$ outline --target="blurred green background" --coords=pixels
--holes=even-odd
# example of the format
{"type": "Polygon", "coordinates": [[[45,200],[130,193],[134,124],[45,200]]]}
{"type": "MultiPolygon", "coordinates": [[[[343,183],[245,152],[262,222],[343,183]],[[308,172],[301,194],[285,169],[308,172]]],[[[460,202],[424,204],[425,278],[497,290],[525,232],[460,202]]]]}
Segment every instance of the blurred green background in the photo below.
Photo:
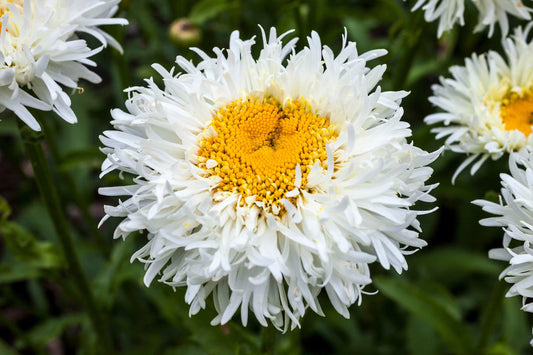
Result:
{"type": "MultiPolygon", "coordinates": [[[[169,0],[123,0],[119,14],[130,21],[130,26],[105,28],[124,46],[124,56],[109,48],[94,57],[103,80],[99,86],[81,82],[83,90],[72,92],[73,108],[80,121],[72,126],[52,114],[34,113],[45,117],[47,138],[44,144],[83,265],[105,318],[102,326],[111,336],[115,352],[122,354],[256,354],[268,351],[283,354],[528,354],[532,319],[520,311],[521,299],[504,299],[508,285],[497,280],[505,264],[487,259],[488,250],[501,245],[503,231],[479,226],[478,220],[487,216],[469,201],[479,198],[496,199],[499,188],[499,173],[507,171],[506,158],[496,162],[488,161],[473,178],[465,171],[452,186],[451,176],[464,157],[448,152],[432,165],[436,171],[430,182],[441,184],[434,192],[439,210],[422,218],[423,237],[430,245],[408,258],[409,268],[401,277],[377,264],[370,265],[374,283],[364,290],[375,295],[364,295],[361,306],[353,305],[349,321],[336,313],[326,297],[321,298],[326,317],[319,317],[310,310],[303,319],[301,328],[284,334],[275,333],[275,350],[263,344],[269,335],[252,319],[244,329],[238,318],[223,327],[211,327],[208,322],[215,316],[212,306],[189,319],[183,288],[174,290],[155,281],[149,289],[142,284],[143,264],[129,261],[131,254],[144,244],[144,236],[132,235],[125,242],[112,240],[112,233],[118,221],[110,219],[97,231],[95,225],[103,216],[103,205],[116,203],[97,194],[97,188],[125,183],[114,173],[98,179],[100,165],[103,160],[98,135],[110,128],[110,108],[124,108],[125,87],[143,84],[144,78],[157,75],[150,65],[157,62],[170,69],[177,54],[196,60],[188,45],[195,45],[210,54],[213,47],[228,47],[230,32],[238,29],[244,39],[254,36],[260,42],[260,25],[267,29],[274,25],[280,33],[294,28],[301,49],[312,29],[319,33],[324,44],[336,51],[341,47],[341,36],[346,30],[349,40],[356,41],[360,52],[385,47],[390,54],[368,65],[384,63],[389,67],[380,85],[385,90],[407,90],[411,93],[404,101],[404,119],[412,124],[414,143],[428,151],[438,149],[442,142],[436,142],[422,119],[434,110],[427,99],[439,75],[447,75],[449,66],[463,63],[466,56],[492,49],[501,51],[499,30],[488,40],[485,32],[472,34],[477,18],[476,10],[467,7],[465,25],[436,38],[436,23],[426,24],[420,12],[410,12],[415,1],[387,0],[314,0],[310,1],[216,0],[189,1],[169,0]],[[185,17],[198,32],[190,38],[170,38],[169,29],[174,21],[185,17]]],[[[58,247],[54,229],[35,184],[31,167],[24,153],[15,118],[4,111],[0,118],[0,354],[92,354],[98,352],[99,346],[82,304],[83,295],[77,292],[58,247]]],[[[431,209],[434,205],[416,205],[420,209],[431,209]]],[[[98,45],[91,37],[92,48],[98,45]]]]}

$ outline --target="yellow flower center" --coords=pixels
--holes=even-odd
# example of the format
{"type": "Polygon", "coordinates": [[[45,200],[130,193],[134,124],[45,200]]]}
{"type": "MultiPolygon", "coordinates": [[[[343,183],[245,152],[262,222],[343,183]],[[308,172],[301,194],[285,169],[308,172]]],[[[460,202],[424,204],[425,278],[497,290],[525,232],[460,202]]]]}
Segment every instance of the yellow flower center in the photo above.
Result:
{"type": "Polygon", "coordinates": [[[513,130],[515,129],[521,131],[526,136],[530,135],[532,131],[533,117],[533,96],[530,92],[522,96],[512,93],[508,98],[504,99],[500,107],[500,115],[506,130],[513,130]]]}
{"type": "Polygon", "coordinates": [[[301,174],[301,187],[305,187],[311,167],[317,162],[326,168],[327,156],[326,145],[337,137],[333,127],[327,118],[312,113],[305,102],[293,101],[284,105],[272,98],[259,99],[254,97],[249,97],[243,100],[236,100],[218,110],[208,129],[217,132],[210,137],[201,139],[198,154],[201,167],[205,169],[209,176],[217,176],[222,179],[214,190],[242,194],[241,205],[246,197],[255,196],[255,201],[263,202],[267,209],[282,210],[281,199],[286,198],[285,194],[296,188],[297,167],[299,163],[301,174]]]}

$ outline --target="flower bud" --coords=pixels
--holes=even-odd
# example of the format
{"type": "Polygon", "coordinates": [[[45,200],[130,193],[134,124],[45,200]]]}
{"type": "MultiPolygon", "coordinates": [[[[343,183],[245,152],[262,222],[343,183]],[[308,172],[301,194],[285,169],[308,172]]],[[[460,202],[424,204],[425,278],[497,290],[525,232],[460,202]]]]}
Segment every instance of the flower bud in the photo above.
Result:
{"type": "Polygon", "coordinates": [[[201,39],[201,33],[197,26],[191,22],[186,18],[176,19],[170,26],[169,29],[169,35],[172,42],[179,46],[183,46],[187,47],[195,45],[199,43],[201,39]]]}

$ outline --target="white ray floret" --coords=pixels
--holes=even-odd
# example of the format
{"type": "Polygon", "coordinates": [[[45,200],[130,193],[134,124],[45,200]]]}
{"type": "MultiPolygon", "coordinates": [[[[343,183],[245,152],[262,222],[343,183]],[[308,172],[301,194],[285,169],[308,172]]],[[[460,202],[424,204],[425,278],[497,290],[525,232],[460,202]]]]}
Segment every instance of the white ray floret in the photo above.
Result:
{"type": "Polygon", "coordinates": [[[76,89],[81,78],[96,84],[101,80],[99,76],[87,68],[96,66],[96,62],[88,59],[108,44],[120,50],[120,44],[97,26],[113,24],[127,24],[126,19],[111,18],[117,10],[120,0],[0,0],[1,29],[0,36],[0,111],[7,109],[13,112],[30,127],[34,130],[40,130],[40,126],[27,107],[43,110],[53,110],[66,121],[72,123],[76,122],[76,116],[70,107],[71,101],[64,88],[76,89]],[[100,48],[90,49],[86,41],[77,36],[82,33],[95,37],[101,44],[100,48]]]}
{"type": "Polygon", "coordinates": [[[496,160],[506,153],[518,150],[524,146],[533,144],[529,115],[520,111],[529,105],[533,106],[533,64],[530,59],[533,54],[533,44],[528,38],[532,25],[531,23],[525,30],[518,28],[513,36],[502,41],[505,57],[494,51],[479,55],[475,54],[465,60],[465,65],[450,68],[451,78],[440,78],[440,83],[433,86],[433,96],[428,100],[443,111],[426,116],[425,122],[429,124],[439,123],[443,125],[432,129],[438,139],[446,137],[445,144],[449,150],[469,155],[458,168],[453,179],[465,168],[472,163],[471,175],[489,158],[496,160]],[[506,110],[510,119],[506,122],[504,114],[506,110]],[[522,129],[514,128],[517,123],[522,129]]]}
{"type": "Polygon", "coordinates": [[[225,323],[240,309],[242,323],[246,325],[249,311],[265,327],[268,320],[281,329],[297,326],[307,307],[322,314],[317,297],[323,288],[335,309],[345,317],[349,317],[348,306],[360,301],[363,287],[371,283],[369,264],[376,260],[386,269],[393,268],[398,272],[407,269],[406,255],[427,244],[419,236],[420,228],[417,217],[421,212],[412,208],[416,201],[433,202],[430,191],[435,185],[424,184],[433,172],[429,165],[440,152],[428,153],[407,142],[411,134],[408,124],[400,120],[403,112],[400,103],[406,92],[383,92],[377,86],[386,66],[367,67],[367,62],[386,53],[380,50],[359,54],[354,43],[343,40],[342,49],[336,57],[313,31],[306,47],[296,52],[294,38],[284,45],[273,28],[267,37],[263,32],[263,47],[257,60],[251,55],[255,39],[241,40],[238,32],[232,33],[228,50],[214,49],[215,57],[196,49],[202,60],[196,65],[179,56],[176,61],[183,72],[177,75],[154,64],[164,83],[161,89],[149,78],[147,86],[128,89],[127,112],[117,109],[112,111],[114,130],[106,131],[101,137],[107,157],[102,166],[102,176],[116,169],[135,176],[132,186],[108,187],[99,190],[104,195],[126,195],[127,199],[115,207],[106,206],[106,215],[124,218],[115,231],[115,238],[125,238],[133,231],[147,230],[147,244],[131,257],[146,263],[145,284],[149,285],[157,276],[168,285],[188,287],[185,298],[193,315],[206,306],[206,299],[211,293],[218,313],[212,324],[225,323]],[[202,137],[217,137],[211,124],[221,109],[252,96],[290,108],[296,100],[307,103],[313,113],[328,118],[336,138],[323,147],[323,161],[299,162],[289,168],[292,178],[284,196],[272,203],[258,191],[257,195],[243,195],[235,191],[222,190],[223,176],[213,173],[220,171],[229,176],[237,166],[230,166],[216,154],[208,160],[200,156],[202,137]]]}
{"type": "Polygon", "coordinates": [[[526,147],[516,153],[512,153],[509,160],[510,174],[501,174],[502,189],[499,203],[482,200],[477,200],[473,202],[482,207],[484,211],[491,213],[496,216],[481,220],[480,223],[485,226],[502,227],[504,232],[503,241],[503,248],[490,250],[489,257],[493,259],[507,261],[510,265],[501,273],[500,277],[512,285],[506,297],[519,296],[523,297],[523,311],[533,312],[533,303],[531,299],[533,295],[533,171],[533,151],[531,147],[526,147]]]}

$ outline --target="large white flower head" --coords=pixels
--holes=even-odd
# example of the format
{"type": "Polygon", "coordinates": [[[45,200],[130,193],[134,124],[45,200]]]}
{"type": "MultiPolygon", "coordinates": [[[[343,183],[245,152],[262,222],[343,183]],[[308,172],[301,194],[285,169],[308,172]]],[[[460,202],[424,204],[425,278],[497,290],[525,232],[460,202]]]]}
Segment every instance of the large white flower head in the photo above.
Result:
{"type": "Polygon", "coordinates": [[[489,31],[488,36],[491,37],[494,31],[495,23],[499,24],[503,37],[507,36],[509,29],[509,15],[525,20],[531,20],[531,15],[532,7],[531,0],[418,0],[413,7],[413,11],[420,9],[424,10],[424,17],[427,22],[432,22],[439,19],[438,32],[438,37],[441,37],[442,33],[450,29],[457,23],[462,26],[464,25],[464,17],[465,6],[471,3],[476,7],[479,12],[479,19],[475,31],[480,31],[489,26],[489,31]]]}
{"type": "Polygon", "coordinates": [[[503,248],[490,250],[489,256],[493,259],[508,261],[510,265],[501,273],[500,278],[504,278],[507,282],[513,284],[506,297],[523,296],[523,311],[533,312],[533,210],[533,147],[528,146],[516,153],[512,153],[509,160],[510,174],[501,174],[502,185],[500,203],[495,203],[483,200],[475,200],[475,204],[482,206],[483,210],[496,216],[481,220],[480,223],[485,226],[502,227],[504,231],[503,248]]]}
{"type": "Polygon", "coordinates": [[[350,316],[347,307],[360,299],[363,287],[371,282],[368,264],[377,259],[387,269],[392,267],[399,272],[408,267],[404,256],[427,244],[419,238],[418,210],[410,209],[417,200],[433,202],[429,192],[434,185],[425,185],[433,170],[428,166],[439,153],[430,154],[406,142],[411,133],[408,124],[400,120],[403,110],[399,105],[406,92],[382,92],[376,85],[385,70],[383,65],[370,69],[366,67],[367,61],[385,54],[384,49],[358,54],[355,44],[344,39],[342,49],[336,57],[313,31],[306,47],[296,53],[294,39],[283,45],[273,28],[268,37],[263,33],[263,48],[256,60],[251,54],[255,39],[241,40],[238,32],[232,32],[229,50],[214,49],[215,58],[195,48],[202,61],[195,65],[179,56],[176,61],[184,73],[175,75],[158,65],[153,66],[163,78],[165,88],[160,88],[150,79],[147,87],[131,87],[126,105],[129,112],[112,110],[114,130],[105,132],[101,138],[107,158],[102,165],[102,175],[114,170],[134,174],[134,184],[130,186],[101,188],[101,194],[130,196],[116,207],[106,206],[106,215],[124,217],[114,233],[116,238],[126,238],[132,231],[147,230],[148,243],[131,257],[147,264],[144,281],[148,286],[159,272],[162,280],[170,286],[187,286],[185,299],[193,315],[206,306],[206,298],[212,293],[218,314],[212,324],[226,323],[239,308],[243,325],[247,323],[249,309],[264,327],[269,319],[277,328],[296,327],[307,307],[321,314],[317,296],[324,288],[335,309],[346,317],[350,316]]]}
{"type": "Polygon", "coordinates": [[[466,167],[477,160],[470,172],[475,173],[487,158],[498,159],[504,154],[517,150],[533,143],[532,127],[533,121],[533,63],[530,59],[533,55],[533,42],[527,41],[533,22],[524,30],[518,28],[512,38],[507,38],[503,42],[506,58],[494,51],[481,55],[473,55],[465,60],[465,66],[455,66],[450,69],[453,78],[440,78],[440,83],[432,87],[434,94],[429,100],[444,111],[429,115],[425,120],[427,124],[441,123],[445,126],[432,129],[437,139],[447,137],[445,143],[448,148],[456,152],[470,155],[458,168],[453,179],[466,167]]]}
{"type": "Polygon", "coordinates": [[[111,18],[117,10],[120,0],[0,0],[0,112],[7,108],[12,111],[30,127],[34,130],[40,130],[39,124],[26,107],[30,107],[42,110],[53,110],[66,121],[72,123],[76,122],[76,116],[70,107],[71,102],[69,97],[62,87],[77,88],[79,79],[83,79],[96,83],[102,79],[86,67],[97,65],[89,58],[109,43],[121,51],[120,45],[98,26],[110,24],[127,24],[126,19],[111,18]],[[77,37],[77,33],[86,33],[99,40],[103,46],[95,49],[89,48],[86,41],[77,37]]]}

